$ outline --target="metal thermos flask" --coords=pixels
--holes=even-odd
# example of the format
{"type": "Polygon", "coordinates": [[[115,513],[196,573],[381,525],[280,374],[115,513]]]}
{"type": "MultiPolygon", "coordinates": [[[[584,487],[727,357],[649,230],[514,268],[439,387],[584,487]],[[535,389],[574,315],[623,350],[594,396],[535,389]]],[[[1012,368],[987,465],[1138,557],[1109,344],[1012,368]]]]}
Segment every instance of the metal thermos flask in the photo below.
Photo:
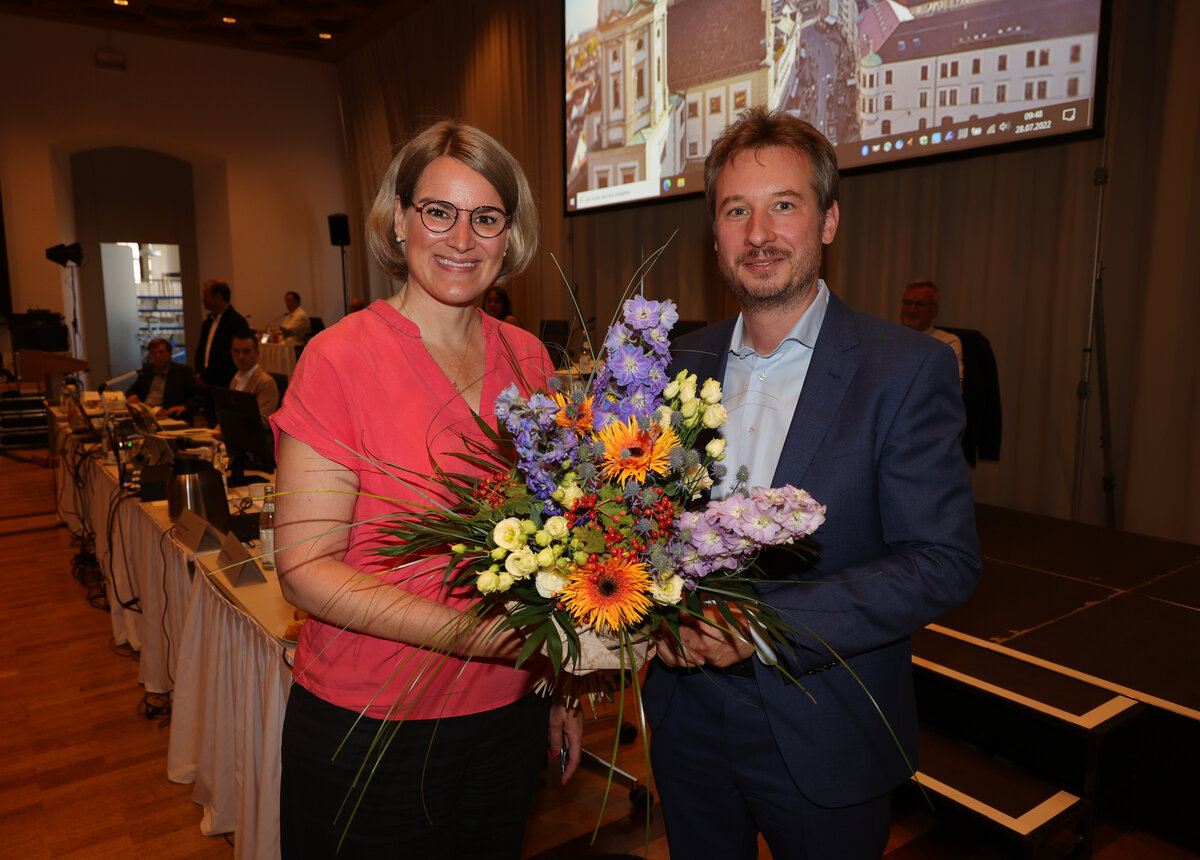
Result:
{"type": "Polygon", "coordinates": [[[209,519],[209,507],[216,504],[224,505],[225,494],[221,477],[208,462],[195,455],[177,453],[173,465],[172,475],[168,483],[167,494],[169,519],[174,523],[178,520],[183,510],[191,510],[203,519],[209,519]]]}

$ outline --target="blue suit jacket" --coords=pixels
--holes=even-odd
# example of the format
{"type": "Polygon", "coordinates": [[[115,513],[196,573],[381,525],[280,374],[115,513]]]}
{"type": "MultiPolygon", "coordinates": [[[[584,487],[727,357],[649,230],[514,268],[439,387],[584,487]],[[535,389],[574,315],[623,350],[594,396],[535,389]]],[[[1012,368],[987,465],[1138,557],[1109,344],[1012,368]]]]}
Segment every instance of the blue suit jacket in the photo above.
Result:
{"type": "MultiPolygon", "coordinates": [[[[954,352],[933,338],[852,310],[832,294],[772,485],[790,484],[807,490],[827,508],[826,521],[814,538],[821,554],[815,568],[800,569],[784,552],[759,558],[777,581],[757,586],[761,594],[801,634],[792,637],[799,653],[792,672],[808,672],[842,658],[854,674],[842,665],[801,677],[803,690],[755,659],[757,680],[774,736],[795,782],[810,800],[824,806],[848,806],[885,793],[907,778],[917,763],[917,732],[908,635],[966,601],[978,581],[980,565],[969,473],[959,444],[965,421],[954,352]]],[[[705,379],[722,379],[735,320],[729,319],[683,337],[675,344],[672,374],[685,367],[705,379]]],[[[652,729],[672,730],[662,723],[679,674],[651,671],[643,698],[652,729]]],[[[682,682],[706,684],[714,695],[726,695],[702,676],[691,676],[682,682]]]]}

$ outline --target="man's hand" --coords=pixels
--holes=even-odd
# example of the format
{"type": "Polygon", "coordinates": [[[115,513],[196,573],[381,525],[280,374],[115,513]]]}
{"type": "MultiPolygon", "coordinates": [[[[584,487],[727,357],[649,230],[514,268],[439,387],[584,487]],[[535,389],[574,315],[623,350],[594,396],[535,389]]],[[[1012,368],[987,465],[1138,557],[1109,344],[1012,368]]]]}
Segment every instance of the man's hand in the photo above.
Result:
{"type": "MultiPolygon", "coordinates": [[[[670,666],[684,668],[707,665],[722,669],[749,657],[755,650],[749,638],[740,627],[731,627],[728,621],[715,605],[706,605],[703,610],[705,616],[712,624],[690,616],[681,616],[678,641],[668,632],[660,633],[657,638],[657,656],[670,666]]],[[[735,609],[733,613],[739,620],[744,616],[735,609]]]]}

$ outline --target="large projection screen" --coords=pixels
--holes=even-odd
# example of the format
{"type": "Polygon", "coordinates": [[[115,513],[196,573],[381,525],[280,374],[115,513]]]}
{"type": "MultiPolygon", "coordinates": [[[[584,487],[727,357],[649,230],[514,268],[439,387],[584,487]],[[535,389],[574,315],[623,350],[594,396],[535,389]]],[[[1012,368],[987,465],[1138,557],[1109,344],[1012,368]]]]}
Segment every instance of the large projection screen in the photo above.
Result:
{"type": "Polygon", "coordinates": [[[834,143],[842,170],[864,168],[1055,136],[1088,134],[1096,130],[1103,0],[564,0],[566,201],[568,213],[703,191],[702,164],[717,134],[745,108],[760,103],[809,120],[834,143]]]}

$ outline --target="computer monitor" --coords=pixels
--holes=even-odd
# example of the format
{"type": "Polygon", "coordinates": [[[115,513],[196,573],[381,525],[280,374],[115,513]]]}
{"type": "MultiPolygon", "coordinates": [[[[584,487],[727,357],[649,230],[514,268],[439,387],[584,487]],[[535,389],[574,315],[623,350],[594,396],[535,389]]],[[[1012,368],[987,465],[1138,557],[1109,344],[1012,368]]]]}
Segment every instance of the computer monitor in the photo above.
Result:
{"type": "Polygon", "coordinates": [[[141,402],[134,403],[126,402],[129,416],[135,426],[142,435],[147,435],[157,433],[162,429],[150,408],[141,402]]]}
{"type": "Polygon", "coordinates": [[[556,368],[562,369],[570,366],[571,362],[569,354],[570,326],[566,319],[546,319],[541,322],[539,338],[545,346],[556,368]]]}
{"type": "Polygon", "coordinates": [[[249,468],[269,473],[275,471],[275,463],[272,437],[259,412],[257,398],[253,393],[214,386],[212,390],[217,420],[223,440],[230,458],[230,475],[227,481],[228,486],[243,486],[255,483],[264,483],[267,479],[256,476],[247,476],[244,471],[249,468]]]}

